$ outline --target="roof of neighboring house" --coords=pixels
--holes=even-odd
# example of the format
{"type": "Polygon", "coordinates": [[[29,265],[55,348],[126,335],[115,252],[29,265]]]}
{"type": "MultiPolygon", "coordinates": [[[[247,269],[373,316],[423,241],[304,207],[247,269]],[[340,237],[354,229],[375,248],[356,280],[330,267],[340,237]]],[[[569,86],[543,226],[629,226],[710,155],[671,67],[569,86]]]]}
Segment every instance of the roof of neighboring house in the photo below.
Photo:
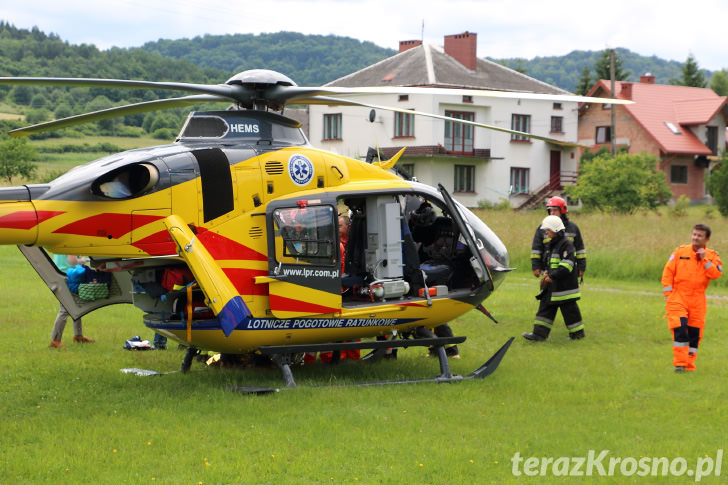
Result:
{"type": "MultiPolygon", "coordinates": [[[[616,99],[631,99],[635,104],[621,105],[633,118],[654,140],[665,154],[682,154],[711,155],[711,150],[687,127],[708,124],[720,111],[728,119],[728,98],[719,96],[712,89],[670,85],[665,85],[642,82],[630,82],[616,81],[615,85],[616,99]],[[674,134],[666,123],[671,123],[681,134],[674,134]],[[631,88],[631,95],[627,94],[631,88]]],[[[610,91],[610,80],[601,80],[589,91],[588,96],[607,96],[610,91]]]]}
{"type": "Polygon", "coordinates": [[[349,87],[396,86],[444,87],[526,92],[549,94],[571,94],[569,92],[527,76],[514,70],[488,60],[478,58],[476,70],[470,70],[454,58],[444,52],[442,48],[426,44],[422,44],[331,82],[326,86],[349,87]]]}

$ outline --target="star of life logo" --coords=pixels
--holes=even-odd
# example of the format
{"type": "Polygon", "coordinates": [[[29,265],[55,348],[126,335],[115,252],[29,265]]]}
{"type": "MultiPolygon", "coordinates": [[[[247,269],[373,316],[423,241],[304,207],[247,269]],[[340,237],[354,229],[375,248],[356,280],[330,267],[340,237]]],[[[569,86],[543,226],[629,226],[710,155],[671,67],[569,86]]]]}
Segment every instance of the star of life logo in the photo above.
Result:
{"type": "Polygon", "coordinates": [[[289,158],[288,169],[291,180],[296,184],[300,186],[305,186],[311,181],[314,175],[314,168],[312,163],[306,156],[299,154],[294,154],[289,158]]]}

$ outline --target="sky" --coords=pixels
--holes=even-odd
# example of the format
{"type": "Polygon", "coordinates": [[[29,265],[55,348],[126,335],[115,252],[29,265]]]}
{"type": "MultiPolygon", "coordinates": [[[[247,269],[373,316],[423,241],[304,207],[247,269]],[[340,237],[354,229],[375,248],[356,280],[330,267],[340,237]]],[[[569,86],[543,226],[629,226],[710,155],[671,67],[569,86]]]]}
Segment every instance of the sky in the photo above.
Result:
{"type": "Polygon", "coordinates": [[[609,2],[522,0],[174,0],[7,0],[0,7],[0,19],[22,29],[36,27],[47,33],[53,33],[72,44],[93,44],[103,50],[113,47],[137,47],[149,41],[188,38],[210,34],[254,34],[293,31],[305,34],[338,35],[371,42],[382,47],[397,49],[400,40],[420,40],[433,45],[442,45],[444,36],[468,31],[478,35],[477,56],[496,58],[563,56],[574,50],[599,50],[622,47],[642,55],[683,62],[692,54],[701,68],[712,70],[728,69],[728,53],[724,47],[725,24],[728,17],[728,2],[724,0],[700,0],[694,4],[680,0],[613,0],[609,2]]]}

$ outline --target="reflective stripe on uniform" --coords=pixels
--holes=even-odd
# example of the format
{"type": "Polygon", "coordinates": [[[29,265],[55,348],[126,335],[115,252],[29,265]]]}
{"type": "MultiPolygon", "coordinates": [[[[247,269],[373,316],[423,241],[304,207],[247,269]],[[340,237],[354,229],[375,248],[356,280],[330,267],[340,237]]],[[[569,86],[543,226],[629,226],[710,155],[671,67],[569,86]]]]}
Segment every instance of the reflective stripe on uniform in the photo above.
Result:
{"type": "Polygon", "coordinates": [[[574,266],[574,262],[570,260],[565,259],[560,261],[559,266],[562,266],[566,268],[570,272],[572,271],[574,266]]]}
{"type": "Polygon", "coordinates": [[[535,320],[535,324],[541,325],[544,326],[551,328],[553,325],[553,320],[549,320],[543,317],[536,316],[535,320]]]}
{"type": "Polygon", "coordinates": [[[574,289],[566,290],[558,292],[553,292],[551,295],[551,301],[562,301],[572,299],[580,298],[580,292],[578,288],[574,289]]]}
{"type": "Polygon", "coordinates": [[[671,286],[665,286],[667,287],[663,287],[663,292],[673,291],[673,287],[671,286]]]}

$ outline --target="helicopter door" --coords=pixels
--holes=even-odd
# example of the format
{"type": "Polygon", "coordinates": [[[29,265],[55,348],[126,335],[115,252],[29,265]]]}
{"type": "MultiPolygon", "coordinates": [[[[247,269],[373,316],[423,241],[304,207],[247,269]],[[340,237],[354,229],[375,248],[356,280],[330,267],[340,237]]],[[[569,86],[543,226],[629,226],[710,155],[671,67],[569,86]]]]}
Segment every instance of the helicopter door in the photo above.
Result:
{"type": "Polygon", "coordinates": [[[472,255],[470,261],[472,267],[480,282],[486,284],[491,291],[495,288],[489,271],[481,252],[484,248],[482,241],[476,237],[472,228],[460,211],[456,203],[442,185],[438,183],[438,188],[443,196],[450,214],[457,223],[460,235],[470,250],[472,255]]]}
{"type": "Polygon", "coordinates": [[[292,318],[313,315],[339,313],[341,309],[341,281],[336,211],[333,206],[322,205],[274,209],[270,214],[273,231],[270,235],[273,239],[269,259],[269,299],[271,311],[277,318],[292,318]]]}
{"type": "Polygon", "coordinates": [[[88,301],[81,300],[76,294],[71,293],[66,282],[66,276],[58,270],[48,253],[43,248],[18,245],[20,250],[42,279],[74,320],[102,307],[120,303],[132,303],[132,292],[131,281],[126,272],[111,272],[111,281],[109,285],[109,297],[88,301]]]}

